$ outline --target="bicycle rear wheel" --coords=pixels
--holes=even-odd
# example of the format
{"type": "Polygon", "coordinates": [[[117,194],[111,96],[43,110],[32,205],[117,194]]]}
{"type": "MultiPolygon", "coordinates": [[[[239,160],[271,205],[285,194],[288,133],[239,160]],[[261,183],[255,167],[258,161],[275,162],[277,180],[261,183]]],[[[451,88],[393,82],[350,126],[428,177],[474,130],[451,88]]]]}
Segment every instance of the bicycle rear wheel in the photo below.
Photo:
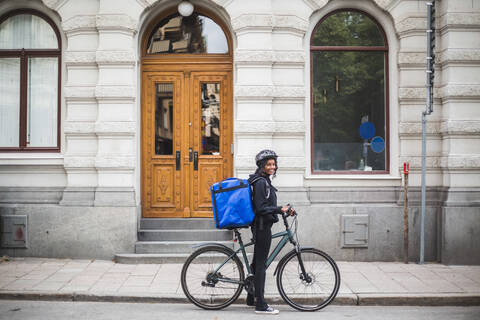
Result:
{"type": "Polygon", "coordinates": [[[244,280],[244,276],[243,265],[231,249],[219,246],[207,246],[199,249],[192,253],[183,266],[181,276],[181,283],[184,293],[191,302],[201,308],[211,310],[216,310],[224,308],[234,302],[242,292],[244,280]],[[218,267],[219,269],[215,272],[218,267]]]}
{"type": "Polygon", "coordinates": [[[277,282],[278,290],[284,301],[297,310],[306,311],[316,311],[325,307],[334,299],[338,292],[340,284],[340,274],[337,266],[333,259],[323,252],[317,249],[301,249],[301,258],[307,274],[307,279],[303,276],[296,251],[294,250],[287,254],[278,267],[277,282]]]}

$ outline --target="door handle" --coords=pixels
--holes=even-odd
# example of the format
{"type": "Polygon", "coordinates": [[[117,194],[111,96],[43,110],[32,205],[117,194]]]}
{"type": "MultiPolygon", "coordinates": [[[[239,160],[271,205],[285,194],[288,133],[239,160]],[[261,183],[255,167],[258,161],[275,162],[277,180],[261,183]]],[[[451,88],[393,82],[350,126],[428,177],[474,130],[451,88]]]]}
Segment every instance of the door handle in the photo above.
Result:
{"type": "Polygon", "coordinates": [[[176,151],[176,170],[179,171],[180,169],[181,160],[180,155],[180,151],[176,151]]]}
{"type": "Polygon", "coordinates": [[[192,148],[189,148],[189,162],[192,162],[193,160],[193,152],[192,148]]]}
{"type": "Polygon", "coordinates": [[[196,150],[194,153],[194,170],[197,171],[198,171],[198,153],[196,150]]]}

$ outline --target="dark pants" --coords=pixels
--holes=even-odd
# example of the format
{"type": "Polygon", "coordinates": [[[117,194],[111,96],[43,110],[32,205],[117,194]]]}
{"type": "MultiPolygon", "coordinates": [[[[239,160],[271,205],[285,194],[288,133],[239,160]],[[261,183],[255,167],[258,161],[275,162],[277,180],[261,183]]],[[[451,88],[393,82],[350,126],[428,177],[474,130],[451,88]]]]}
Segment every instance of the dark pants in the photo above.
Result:
{"type": "Polygon", "coordinates": [[[254,248],[254,254],[252,266],[252,270],[254,273],[254,280],[255,292],[256,306],[261,307],[265,306],[266,304],[264,297],[265,282],[266,274],[266,263],[271,244],[272,236],[271,228],[273,223],[265,223],[259,224],[257,223],[254,228],[256,242],[254,248]]]}

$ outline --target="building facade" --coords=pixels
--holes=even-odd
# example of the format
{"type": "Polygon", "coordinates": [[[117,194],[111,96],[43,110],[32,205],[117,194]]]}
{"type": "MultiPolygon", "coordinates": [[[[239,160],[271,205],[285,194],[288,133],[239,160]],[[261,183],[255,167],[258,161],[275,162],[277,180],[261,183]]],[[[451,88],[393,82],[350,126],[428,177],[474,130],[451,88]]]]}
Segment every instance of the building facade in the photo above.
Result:
{"type": "MultiPolygon", "coordinates": [[[[292,203],[300,214],[298,235],[302,244],[321,248],[338,260],[393,261],[403,260],[403,162],[410,162],[409,196],[410,260],[418,260],[420,227],[421,117],[426,102],[426,1],[405,0],[192,0],[194,12],[185,17],[178,13],[177,0],[0,0],[0,91],[0,214],[2,218],[2,254],[21,256],[110,258],[117,253],[133,252],[141,218],[175,218],[193,219],[211,216],[209,185],[228,176],[245,177],[255,169],[254,155],[263,148],[274,149],[279,155],[279,171],[274,183],[278,188],[280,201],[292,203]]],[[[427,204],[425,230],[425,260],[457,264],[480,263],[480,254],[474,245],[480,241],[480,0],[441,0],[436,2],[436,58],[433,112],[427,119],[427,204]]]]}

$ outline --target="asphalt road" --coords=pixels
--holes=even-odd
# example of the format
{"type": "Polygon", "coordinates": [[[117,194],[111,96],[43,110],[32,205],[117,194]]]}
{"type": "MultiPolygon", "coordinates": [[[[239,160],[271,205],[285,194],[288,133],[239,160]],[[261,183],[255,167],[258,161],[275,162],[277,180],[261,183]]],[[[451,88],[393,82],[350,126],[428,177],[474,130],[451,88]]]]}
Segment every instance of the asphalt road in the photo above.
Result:
{"type": "Polygon", "coordinates": [[[234,320],[257,319],[264,317],[273,317],[278,320],[283,319],[289,320],[296,319],[326,319],[330,320],[349,319],[389,320],[402,319],[441,320],[480,319],[480,307],[413,307],[397,306],[393,307],[373,306],[329,306],[322,310],[311,313],[299,312],[287,306],[279,306],[280,314],[276,316],[254,314],[253,308],[242,305],[232,305],[221,311],[206,311],[189,304],[163,304],[141,303],[108,303],[86,302],[59,302],[0,300],[0,319],[17,320],[37,319],[58,320],[66,319],[70,320],[85,319],[92,320],[119,319],[138,320],[146,319],[151,320],[155,319],[216,320],[234,320]]]}

